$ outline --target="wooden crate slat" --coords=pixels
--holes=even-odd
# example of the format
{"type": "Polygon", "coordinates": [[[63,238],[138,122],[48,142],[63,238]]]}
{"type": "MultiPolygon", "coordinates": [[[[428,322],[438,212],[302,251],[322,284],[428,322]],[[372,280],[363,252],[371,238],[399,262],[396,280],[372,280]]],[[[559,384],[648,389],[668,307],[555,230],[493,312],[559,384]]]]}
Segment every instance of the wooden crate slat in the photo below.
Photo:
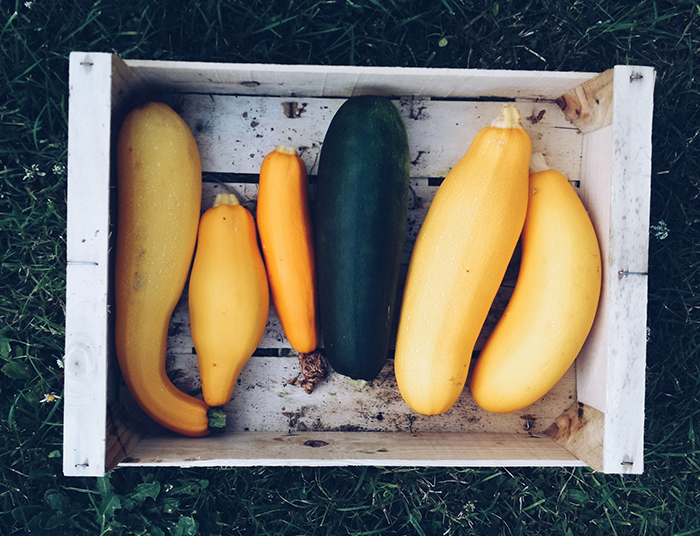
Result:
{"type": "MultiPolygon", "coordinates": [[[[320,150],[327,129],[333,116],[344,100],[336,98],[304,98],[290,99],[270,97],[185,94],[161,94],[154,97],[169,103],[187,122],[196,138],[204,172],[258,174],[263,158],[278,145],[286,145],[299,149],[310,175],[316,175],[320,150]]],[[[503,102],[433,100],[425,98],[395,100],[408,131],[412,177],[444,177],[463,156],[476,133],[497,117],[502,107],[503,102]]],[[[579,132],[553,101],[528,101],[516,103],[522,115],[523,126],[531,137],[534,151],[545,153],[550,166],[561,171],[573,182],[580,179],[580,159],[582,139],[579,132]]]]}
{"type": "Polygon", "coordinates": [[[93,476],[103,474],[105,469],[106,404],[108,334],[108,309],[107,302],[109,279],[108,261],[111,99],[112,89],[112,58],[108,55],[72,53],[70,61],[70,82],[68,160],[68,183],[66,305],[65,373],[63,470],[66,475],[93,476]]]}
{"type": "Polygon", "coordinates": [[[612,126],[610,125],[584,135],[584,157],[582,163],[582,177],[580,196],[596,229],[603,265],[603,283],[596,318],[588,337],[577,359],[577,380],[578,396],[580,401],[601,411],[605,411],[606,403],[608,345],[610,334],[608,327],[609,308],[605,305],[610,301],[608,288],[605,283],[609,277],[610,241],[611,225],[610,202],[610,192],[612,181],[612,163],[613,159],[612,126]]]}
{"type": "Polygon", "coordinates": [[[611,300],[608,321],[609,339],[605,417],[604,472],[643,473],[645,376],[646,362],[646,325],[651,165],[651,133],[655,71],[651,67],[617,66],[615,72],[613,107],[613,152],[611,204],[610,263],[606,289],[611,300]]]}
{"type": "MultiPolygon", "coordinates": [[[[352,432],[375,431],[404,433],[409,432],[463,432],[543,433],[576,399],[576,380],[573,366],[549,393],[533,404],[520,411],[502,415],[490,413],[480,408],[474,401],[467,385],[453,408],[443,415],[426,416],[415,413],[404,402],[398,390],[393,369],[393,360],[389,359],[376,379],[366,384],[355,382],[331,370],[327,378],[316,386],[312,394],[307,394],[297,382],[302,379],[298,356],[282,357],[252,356],[243,368],[230,401],[224,407],[228,417],[227,432],[290,431],[343,431],[352,432]]],[[[196,357],[191,354],[170,354],[167,371],[177,387],[196,396],[199,392],[196,357]]]]}
{"type": "Polygon", "coordinates": [[[184,93],[222,94],[305,97],[348,97],[359,94],[378,93],[390,96],[410,95],[459,99],[487,97],[555,99],[594,77],[596,73],[427,68],[254,64],[233,64],[198,62],[180,62],[141,60],[127,60],[128,65],[142,78],[157,88],[184,93]]]}
{"type": "Polygon", "coordinates": [[[488,467],[511,466],[581,466],[585,464],[547,436],[532,436],[525,434],[420,433],[414,434],[398,434],[375,432],[350,433],[338,432],[309,432],[290,434],[280,434],[272,432],[234,434],[226,437],[212,436],[198,440],[167,435],[145,438],[133,450],[131,456],[122,462],[122,467],[158,465],[185,467],[206,466],[296,466],[337,466],[360,465],[399,466],[465,466],[488,467]]]}

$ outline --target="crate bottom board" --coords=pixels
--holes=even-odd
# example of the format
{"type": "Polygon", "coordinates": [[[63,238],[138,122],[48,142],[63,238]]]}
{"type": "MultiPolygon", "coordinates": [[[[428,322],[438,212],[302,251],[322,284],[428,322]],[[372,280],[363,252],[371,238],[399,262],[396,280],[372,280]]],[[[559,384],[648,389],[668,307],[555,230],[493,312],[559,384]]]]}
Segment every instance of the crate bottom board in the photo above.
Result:
{"type": "Polygon", "coordinates": [[[345,466],[352,465],[375,466],[440,466],[451,467],[528,466],[555,467],[588,465],[554,440],[544,435],[493,433],[463,433],[319,432],[284,434],[272,432],[228,434],[203,438],[187,438],[164,434],[144,437],[133,448],[130,456],[119,463],[118,467],[142,466],[213,467],[236,466],[345,466]]]}
{"type": "MultiPolygon", "coordinates": [[[[403,401],[396,382],[393,360],[389,359],[376,379],[365,384],[355,382],[329,368],[328,375],[309,395],[299,384],[302,374],[298,357],[264,357],[254,356],[244,366],[229,402],[223,406],[227,416],[227,432],[264,432],[291,433],[311,431],[316,432],[457,432],[542,433],[576,400],[575,366],[571,367],[560,381],[543,397],[522,410],[505,414],[496,414],[485,411],[476,404],[467,385],[451,409],[442,415],[427,416],[416,413],[403,401]]],[[[172,365],[176,367],[174,382],[177,387],[194,396],[201,396],[196,374],[196,355],[171,356],[172,365]]],[[[120,399],[131,419],[140,421],[147,431],[155,426],[135,405],[126,389],[121,389],[120,399]]]]}
{"type": "Polygon", "coordinates": [[[241,374],[242,380],[225,408],[227,415],[227,432],[202,438],[181,437],[156,425],[139,410],[125,388],[120,391],[120,401],[110,407],[106,466],[111,470],[115,467],[150,464],[180,466],[305,465],[544,466],[599,465],[602,446],[602,413],[575,401],[575,367],[542,399],[521,411],[508,414],[492,414],[480,409],[474,402],[467,387],[453,408],[444,415],[428,417],[413,413],[400,398],[396,389],[391,361],[376,381],[361,388],[334,372],[310,394],[284,379],[298,374],[296,357],[259,358],[254,356],[241,374]]]}

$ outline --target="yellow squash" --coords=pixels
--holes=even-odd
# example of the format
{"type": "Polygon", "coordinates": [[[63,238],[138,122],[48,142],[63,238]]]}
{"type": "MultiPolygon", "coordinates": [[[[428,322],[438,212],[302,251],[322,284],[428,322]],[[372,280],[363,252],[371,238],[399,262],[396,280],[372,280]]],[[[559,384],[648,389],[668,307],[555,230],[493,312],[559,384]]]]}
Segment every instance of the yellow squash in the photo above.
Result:
{"type": "Polygon", "coordinates": [[[201,201],[201,173],[200,158],[194,138],[184,121],[169,107],[160,103],[148,103],[135,109],[126,117],[119,134],[117,150],[117,180],[118,209],[115,274],[115,340],[117,356],[125,382],[140,407],[158,423],[183,435],[202,436],[208,433],[207,404],[178,390],[167,377],[165,369],[167,333],[171,316],[184,288],[194,252],[201,201]]]}
{"type": "Polygon", "coordinates": [[[256,217],[274,305],[287,338],[292,347],[300,353],[307,354],[317,349],[318,329],[316,298],[316,284],[313,242],[313,231],[308,196],[307,171],[304,163],[293,148],[278,146],[264,158],[260,170],[256,217]]]}
{"type": "Polygon", "coordinates": [[[521,124],[519,111],[512,105],[506,105],[496,120],[478,133],[464,156],[450,172],[439,188],[417,238],[409,265],[398,330],[395,357],[395,371],[399,389],[408,406],[420,414],[431,415],[445,413],[455,404],[465,385],[474,346],[513,253],[523,226],[527,205],[528,167],[531,154],[531,141],[521,124]]]}
{"type": "Polygon", "coordinates": [[[492,412],[502,413],[520,410],[541,398],[556,384],[575,360],[592,326],[596,312],[601,288],[601,258],[595,231],[586,210],[566,178],[558,171],[547,169],[542,155],[533,155],[533,172],[530,176],[529,205],[522,235],[522,256],[520,270],[514,292],[504,313],[477,360],[470,383],[472,396],[482,408],[492,412]]]}
{"type": "Polygon", "coordinates": [[[269,309],[269,293],[267,276],[258,245],[255,221],[249,211],[241,205],[233,194],[219,194],[212,207],[203,214],[200,222],[196,252],[190,279],[188,296],[192,339],[197,355],[204,400],[211,406],[220,406],[229,401],[240,372],[261,341],[265,330],[269,309]]]}

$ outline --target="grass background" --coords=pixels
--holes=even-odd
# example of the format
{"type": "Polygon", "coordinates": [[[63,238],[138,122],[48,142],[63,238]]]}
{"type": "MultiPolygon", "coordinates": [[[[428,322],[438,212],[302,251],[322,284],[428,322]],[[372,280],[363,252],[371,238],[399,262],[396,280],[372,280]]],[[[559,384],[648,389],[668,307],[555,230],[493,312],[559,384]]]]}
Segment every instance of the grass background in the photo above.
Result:
{"type": "Polygon", "coordinates": [[[699,249],[700,229],[700,94],[693,63],[698,56],[700,7],[697,1],[669,1],[447,0],[185,0],[179,3],[162,0],[0,0],[0,463],[0,534],[148,534],[155,535],[222,534],[437,534],[683,535],[700,534],[700,355],[699,249]],[[125,58],[255,62],[601,71],[617,64],[642,64],[656,67],[649,284],[646,448],[644,476],[599,475],[586,469],[417,469],[341,468],[151,469],[119,470],[104,478],[65,478],[61,469],[62,407],[51,395],[60,396],[64,332],[67,109],[67,55],[73,50],[114,52],[125,58]]]}

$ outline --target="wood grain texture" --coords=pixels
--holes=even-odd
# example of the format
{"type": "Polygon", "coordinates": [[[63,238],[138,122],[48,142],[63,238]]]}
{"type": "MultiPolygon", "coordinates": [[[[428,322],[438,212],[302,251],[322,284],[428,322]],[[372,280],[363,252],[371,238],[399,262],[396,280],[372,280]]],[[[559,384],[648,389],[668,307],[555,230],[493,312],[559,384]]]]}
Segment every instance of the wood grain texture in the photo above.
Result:
{"type": "Polygon", "coordinates": [[[107,439],[105,447],[105,471],[112,471],[133,449],[142,439],[144,432],[143,420],[135,419],[122,404],[109,404],[107,411],[107,439]]]}
{"type": "Polygon", "coordinates": [[[543,434],[551,438],[592,468],[599,471],[603,469],[604,414],[596,409],[579,402],[577,402],[561,415],[543,434]]]}
{"type": "Polygon", "coordinates": [[[611,124],[613,115],[613,85],[614,69],[609,69],[584,83],[567,93],[556,99],[556,102],[562,110],[579,129],[583,134],[594,131],[611,124]]]}
{"type": "Polygon", "coordinates": [[[108,55],[73,53],[70,58],[69,73],[70,93],[69,104],[67,250],[65,371],[63,471],[68,476],[92,476],[104,474],[105,468],[107,359],[108,347],[108,307],[107,303],[109,279],[108,262],[111,100],[112,80],[112,58],[108,55]]]}
{"type": "MultiPolygon", "coordinates": [[[[204,172],[257,174],[266,154],[280,144],[297,148],[311,176],[316,175],[320,150],[329,122],[345,99],[314,97],[296,98],[162,93],[152,97],[165,101],[176,110],[190,126],[200,150],[204,172]]],[[[393,100],[405,123],[409,139],[411,177],[443,178],[464,154],[476,133],[499,115],[503,102],[437,100],[426,98],[407,97],[393,100]]],[[[579,132],[552,101],[523,100],[516,102],[523,119],[523,126],[532,139],[533,151],[544,153],[550,166],[560,170],[572,181],[579,181],[582,137],[579,132]]]]}
{"type": "Polygon", "coordinates": [[[235,64],[138,60],[128,60],[127,64],[145,81],[157,88],[184,93],[255,95],[293,97],[346,97],[369,93],[390,96],[414,95],[420,97],[434,97],[456,99],[471,99],[483,97],[525,98],[554,100],[596,75],[596,73],[429,68],[254,64],[235,64]]]}
{"type": "Polygon", "coordinates": [[[582,466],[582,462],[550,438],[517,434],[423,433],[380,433],[308,432],[288,434],[268,432],[234,434],[230,436],[212,436],[195,440],[171,436],[152,436],[141,441],[120,466],[175,466],[179,467],[214,466],[339,466],[358,465],[381,466],[441,466],[452,467],[465,466],[488,467],[511,466],[582,466]]]}
{"type": "MultiPolygon", "coordinates": [[[[482,409],[474,402],[467,386],[451,410],[442,415],[429,417],[415,413],[404,403],[397,388],[393,370],[393,360],[389,359],[377,378],[366,384],[355,382],[331,370],[325,380],[319,383],[311,394],[307,394],[301,386],[301,370],[297,356],[281,357],[253,356],[244,367],[234,389],[232,399],[223,407],[228,415],[227,432],[265,431],[282,432],[313,430],[359,432],[374,431],[397,432],[489,432],[535,434],[543,432],[575,401],[575,371],[573,366],[549,393],[523,410],[507,414],[493,414],[482,409]]],[[[168,370],[175,384],[186,392],[197,393],[200,387],[193,354],[170,354],[168,370]]]]}
{"type": "Polygon", "coordinates": [[[619,66],[615,68],[613,118],[613,153],[611,199],[611,223],[608,276],[606,282],[609,310],[606,326],[609,332],[605,418],[604,472],[643,473],[644,455],[644,418],[646,351],[646,326],[651,166],[651,140],[655,70],[649,67],[619,66]]]}

